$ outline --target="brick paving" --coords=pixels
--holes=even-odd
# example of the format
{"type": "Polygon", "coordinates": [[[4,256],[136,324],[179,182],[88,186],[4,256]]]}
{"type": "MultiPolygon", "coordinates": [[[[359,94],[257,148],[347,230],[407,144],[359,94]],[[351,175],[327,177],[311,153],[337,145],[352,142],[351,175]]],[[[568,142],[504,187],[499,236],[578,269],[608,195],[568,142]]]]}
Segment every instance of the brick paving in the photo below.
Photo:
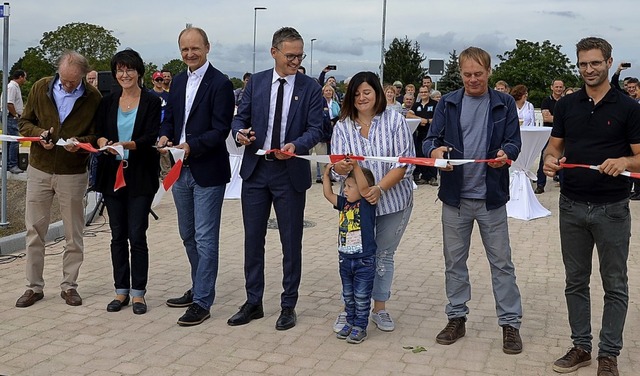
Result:
{"type": "MultiPolygon", "coordinates": [[[[240,327],[229,327],[225,322],[245,300],[243,270],[243,234],[239,200],[224,202],[217,295],[210,319],[195,327],[180,327],[175,323],[184,310],[165,306],[165,299],[181,295],[190,285],[189,268],[177,231],[175,208],[169,194],[156,210],[161,220],[152,221],[148,233],[150,248],[150,272],[147,296],[148,314],[133,315],[130,306],[117,313],[106,312],[106,304],[113,299],[108,227],[102,217],[87,229],[85,261],[81,269],[78,290],[85,303],[79,307],[67,306],[59,295],[62,243],[48,247],[45,270],[45,298],[27,309],[13,307],[25,288],[24,259],[0,266],[0,375],[152,375],[338,375],[439,375],[454,376],[507,375],[551,375],[551,364],[571,346],[563,292],[564,273],[560,256],[557,223],[558,188],[548,185],[547,192],[537,197],[553,216],[532,221],[509,220],[513,257],[525,308],[521,332],[525,351],[517,356],[502,353],[501,329],[497,325],[487,260],[476,228],[469,258],[472,289],[466,336],[451,346],[436,345],[434,337],[446,323],[440,209],[435,187],[421,185],[415,192],[414,212],[396,257],[396,271],[392,297],[386,306],[396,321],[396,331],[386,334],[369,325],[369,339],[357,346],[336,339],[331,329],[340,305],[340,287],[335,246],[337,216],[322,196],[321,184],[314,184],[307,196],[306,219],[316,225],[305,230],[303,275],[296,328],[282,332],[275,330],[281,287],[281,254],[276,230],[268,230],[266,255],[267,269],[264,303],[265,317],[240,327]],[[427,351],[412,353],[403,346],[423,346],[427,351]]],[[[639,225],[640,203],[632,202],[633,233],[629,263],[630,299],[623,352],[619,358],[619,367],[623,375],[640,375],[640,333],[638,297],[640,291],[637,229],[639,225]]],[[[602,312],[602,289],[596,265],[592,279],[592,323],[596,339],[602,312]]],[[[571,375],[596,375],[596,361],[571,375]]]]}

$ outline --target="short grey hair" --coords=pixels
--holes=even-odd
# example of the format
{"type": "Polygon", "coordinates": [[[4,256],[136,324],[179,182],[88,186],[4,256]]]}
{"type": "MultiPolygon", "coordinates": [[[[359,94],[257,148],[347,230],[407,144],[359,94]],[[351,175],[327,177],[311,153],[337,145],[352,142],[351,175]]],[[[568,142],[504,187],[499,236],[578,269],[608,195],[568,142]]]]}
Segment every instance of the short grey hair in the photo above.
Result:
{"type": "Polygon", "coordinates": [[[299,40],[303,42],[303,39],[296,29],[289,27],[282,27],[274,33],[272,40],[272,48],[278,48],[283,42],[288,41],[295,41],[299,40]]]}

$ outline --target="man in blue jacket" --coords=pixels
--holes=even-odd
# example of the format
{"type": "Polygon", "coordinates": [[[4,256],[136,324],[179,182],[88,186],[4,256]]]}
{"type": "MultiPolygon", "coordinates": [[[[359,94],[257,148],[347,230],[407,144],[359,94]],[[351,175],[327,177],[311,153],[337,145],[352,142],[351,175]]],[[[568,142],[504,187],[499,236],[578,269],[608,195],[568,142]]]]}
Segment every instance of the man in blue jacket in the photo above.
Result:
{"type": "Polygon", "coordinates": [[[515,269],[511,259],[506,208],[505,204],[509,199],[509,176],[507,160],[515,160],[520,152],[521,142],[517,111],[513,97],[488,88],[488,80],[491,73],[490,55],[484,50],[470,46],[460,54],[459,61],[464,87],[443,97],[437,107],[428,135],[423,144],[424,155],[434,158],[469,159],[495,159],[490,163],[469,163],[461,166],[441,168],[441,188],[438,195],[443,204],[442,215],[446,286],[446,292],[449,302],[445,309],[449,322],[436,338],[438,344],[449,345],[465,335],[465,321],[469,310],[467,303],[472,296],[467,265],[473,222],[477,221],[491,269],[493,290],[499,324],[503,329],[503,351],[508,354],[519,354],[522,350],[522,342],[519,334],[522,312],[520,292],[516,283],[515,269]]]}
{"type": "Polygon", "coordinates": [[[215,298],[215,287],[218,269],[220,220],[225,189],[231,175],[229,161],[225,141],[229,133],[235,105],[232,85],[226,76],[214,67],[207,59],[210,48],[209,38],[203,29],[190,26],[181,32],[178,39],[181,56],[188,69],[173,78],[158,142],[158,147],[174,146],[185,151],[183,166],[178,179],[172,187],[172,191],[177,211],[179,232],[191,267],[192,287],[181,297],[168,299],[166,305],[187,308],[186,313],[177,320],[180,326],[198,325],[210,317],[210,310],[215,298]]]}
{"type": "Polygon", "coordinates": [[[235,140],[245,148],[240,174],[243,180],[241,198],[244,229],[244,264],[246,301],[228,321],[231,326],[243,325],[265,316],[262,303],[265,285],[265,246],[268,220],[273,206],[279,229],[283,258],[283,273],[281,301],[281,313],[276,322],[276,330],[287,330],[296,326],[297,318],[295,310],[302,271],[302,244],[304,211],[307,191],[311,185],[311,175],[308,160],[293,158],[279,151],[308,155],[310,150],[322,138],[323,102],[321,88],[316,81],[300,72],[301,64],[305,57],[303,39],[294,28],[284,27],[273,33],[271,55],[274,60],[274,68],[253,74],[246,87],[242,101],[232,122],[232,130],[235,140]],[[278,151],[262,156],[256,155],[257,149],[269,149],[278,151]]]}

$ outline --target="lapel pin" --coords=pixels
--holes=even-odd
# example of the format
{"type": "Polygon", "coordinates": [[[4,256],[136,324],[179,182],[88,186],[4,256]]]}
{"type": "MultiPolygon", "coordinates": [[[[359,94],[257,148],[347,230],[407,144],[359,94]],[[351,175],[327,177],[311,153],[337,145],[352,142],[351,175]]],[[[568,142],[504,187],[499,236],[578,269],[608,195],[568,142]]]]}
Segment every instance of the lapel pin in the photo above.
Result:
{"type": "Polygon", "coordinates": [[[298,96],[294,96],[294,100],[297,101],[298,100],[298,96]]]}

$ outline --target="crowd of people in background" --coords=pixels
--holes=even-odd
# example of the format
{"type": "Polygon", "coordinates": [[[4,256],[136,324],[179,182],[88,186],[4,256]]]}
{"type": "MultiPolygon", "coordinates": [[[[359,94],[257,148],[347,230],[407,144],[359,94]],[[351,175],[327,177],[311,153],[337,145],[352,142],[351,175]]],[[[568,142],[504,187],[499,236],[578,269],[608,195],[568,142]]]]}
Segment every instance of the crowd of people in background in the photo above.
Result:
{"type": "MultiPolygon", "coordinates": [[[[26,308],[44,298],[44,241],[54,195],[60,203],[66,241],[60,297],[70,306],[82,305],[77,280],[83,257],[83,198],[87,188],[89,154],[81,151],[76,143],[87,142],[107,150],[94,156],[96,163],[95,189],[103,194],[109,218],[115,296],[105,310],[118,313],[132,301],[133,314],[145,314],[149,252],[146,236],[152,199],[170,166],[169,147],[185,152],[180,175],[171,190],[177,209],[178,230],[189,264],[190,286],[182,296],[166,299],[169,307],[187,308],[177,321],[179,326],[195,326],[210,318],[216,295],[221,214],[225,188],[231,177],[226,141],[228,136],[245,149],[240,170],[244,245],[245,301],[227,323],[236,327],[264,317],[266,224],[274,208],[281,242],[283,277],[276,331],[296,327],[298,292],[302,276],[303,222],[306,195],[314,180],[323,184],[324,197],[340,212],[337,247],[343,309],[339,309],[333,328],[337,338],[357,345],[366,339],[369,319],[383,333],[396,328],[389,307],[395,266],[394,259],[413,209],[413,184],[437,186],[441,204],[447,325],[434,338],[441,345],[451,345],[465,336],[471,289],[467,261],[474,222],[478,224],[489,263],[497,316],[506,355],[522,353],[522,305],[511,255],[506,207],[509,196],[508,160],[516,160],[521,150],[520,127],[536,126],[534,106],[528,100],[527,84],[499,81],[490,89],[491,57],[485,50],[471,46],[460,53],[459,60],[463,87],[444,95],[434,88],[431,76],[423,76],[419,87],[397,81],[384,86],[374,72],[359,72],[345,82],[347,91],[341,92],[335,76],[325,77],[336,66],[325,66],[317,80],[307,75],[301,63],[305,58],[303,37],[292,27],[283,27],[274,33],[270,50],[275,67],[242,77],[242,86],[234,90],[231,81],[207,60],[211,46],[205,30],[188,26],[178,37],[179,52],[188,69],[175,75],[165,70],[151,73],[153,88],[144,88],[145,65],[141,56],[131,48],[117,52],[110,62],[115,89],[100,95],[98,72],[91,70],[85,56],[71,50],[60,54],[56,75],[35,82],[24,106],[19,91],[28,74],[17,69],[7,90],[10,134],[42,137],[31,145],[26,198],[27,289],[15,306],[26,308]],[[354,161],[349,155],[360,156],[490,160],[465,166],[430,167],[373,160],[354,161]],[[324,166],[291,156],[313,154],[346,154],[346,159],[324,166]],[[126,187],[116,188],[116,175],[123,164],[126,187]],[[340,193],[333,193],[332,182],[340,182],[340,193]]],[[[543,194],[547,178],[559,176],[561,249],[566,272],[566,296],[573,347],[552,365],[556,372],[571,372],[592,362],[589,284],[593,246],[597,244],[606,299],[598,353],[598,376],[616,375],[628,302],[626,265],[630,233],[629,199],[640,199],[640,183],[636,180],[631,195],[629,181],[617,176],[625,170],[640,171],[640,80],[624,77],[622,89],[618,84],[620,73],[630,65],[621,62],[609,83],[608,74],[612,64],[611,46],[601,38],[585,38],[576,45],[579,72],[584,82],[583,88],[567,88],[560,78],[550,83],[550,95],[541,102],[542,125],[554,128],[540,158],[536,194],[543,194]],[[562,169],[565,162],[596,164],[600,172],[562,169]],[[608,132],[599,132],[604,123],[611,127],[608,132]]],[[[15,150],[11,144],[8,171],[17,173],[15,150]]]]}

